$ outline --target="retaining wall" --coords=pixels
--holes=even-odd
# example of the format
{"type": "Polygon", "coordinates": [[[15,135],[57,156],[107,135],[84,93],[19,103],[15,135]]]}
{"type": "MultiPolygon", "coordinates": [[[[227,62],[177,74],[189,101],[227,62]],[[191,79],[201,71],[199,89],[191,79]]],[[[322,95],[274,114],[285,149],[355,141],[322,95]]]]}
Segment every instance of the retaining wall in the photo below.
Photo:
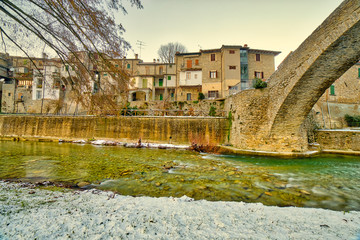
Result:
{"type": "Polygon", "coordinates": [[[354,151],[360,151],[360,130],[353,130],[341,129],[339,130],[320,130],[316,131],[316,142],[320,144],[322,150],[331,150],[354,151]]]}
{"type": "Polygon", "coordinates": [[[162,142],[180,144],[188,144],[192,142],[218,144],[224,143],[227,138],[228,132],[228,121],[226,118],[194,117],[91,117],[87,116],[81,117],[47,116],[20,116],[6,115],[0,117],[0,136],[5,137],[11,136],[22,137],[41,137],[59,139],[112,139],[117,140],[138,141],[140,137],[143,142],[162,142]]]}

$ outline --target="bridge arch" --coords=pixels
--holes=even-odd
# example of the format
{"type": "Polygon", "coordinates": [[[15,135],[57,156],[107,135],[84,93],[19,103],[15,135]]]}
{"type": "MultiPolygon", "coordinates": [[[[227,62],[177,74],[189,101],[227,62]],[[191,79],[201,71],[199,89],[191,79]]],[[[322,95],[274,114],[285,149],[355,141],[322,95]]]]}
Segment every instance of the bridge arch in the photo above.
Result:
{"type": "Polygon", "coordinates": [[[307,138],[302,129],[302,124],[314,105],[326,90],[336,80],[360,59],[360,0],[345,0],[294,52],[287,57],[268,81],[268,88],[263,90],[254,90],[242,92],[228,100],[231,109],[235,115],[234,119],[239,125],[233,124],[231,143],[237,147],[244,149],[249,149],[273,151],[307,151],[307,138]],[[240,105],[245,106],[240,108],[233,105],[240,105]]]}

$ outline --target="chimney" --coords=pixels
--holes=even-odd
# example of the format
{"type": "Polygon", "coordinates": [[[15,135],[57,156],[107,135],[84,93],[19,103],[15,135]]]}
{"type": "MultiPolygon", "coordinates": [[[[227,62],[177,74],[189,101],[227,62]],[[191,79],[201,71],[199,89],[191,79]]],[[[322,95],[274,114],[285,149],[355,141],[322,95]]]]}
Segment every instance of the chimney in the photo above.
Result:
{"type": "Polygon", "coordinates": [[[156,59],[153,59],[153,63],[156,63],[156,59]]]}
{"type": "Polygon", "coordinates": [[[244,47],[247,48],[249,46],[246,44],[244,44],[244,47]]]}
{"type": "Polygon", "coordinates": [[[135,59],[138,59],[138,54],[135,54],[135,59]]]}
{"type": "Polygon", "coordinates": [[[161,60],[157,59],[157,62],[160,63],[160,61],[161,60]]]}

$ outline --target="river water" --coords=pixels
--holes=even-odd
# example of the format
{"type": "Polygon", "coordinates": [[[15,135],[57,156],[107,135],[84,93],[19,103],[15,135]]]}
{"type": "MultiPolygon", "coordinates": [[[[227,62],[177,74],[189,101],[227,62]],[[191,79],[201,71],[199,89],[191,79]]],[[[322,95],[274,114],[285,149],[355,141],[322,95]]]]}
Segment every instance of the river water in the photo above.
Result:
{"type": "Polygon", "coordinates": [[[316,207],[343,211],[360,210],[360,157],[339,155],[322,155],[310,158],[294,159],[288,159],[269,157],[216,155],[212,154],[201,154],[185,150],[141,149],[107,146],[80,145],[64,143],[19,142],[0,141],[0,179],[16,179],[26,182],[40,182],[44,181],[65,182],[72,184],[83,182],[91,183],[93,187],[104,190],[111,190],[124,195],[162,197],[179,197],[186,195],[197,200],[260,202],[266,205],[283,206],[316,207]]]}

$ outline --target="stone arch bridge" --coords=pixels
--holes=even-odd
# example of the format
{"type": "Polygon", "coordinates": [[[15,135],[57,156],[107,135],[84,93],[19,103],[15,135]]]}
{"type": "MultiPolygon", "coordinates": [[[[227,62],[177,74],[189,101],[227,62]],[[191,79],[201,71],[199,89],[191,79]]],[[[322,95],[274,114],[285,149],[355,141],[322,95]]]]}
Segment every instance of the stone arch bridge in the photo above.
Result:
{"type": "Polygon", "coordinates": [[[264,89],[255,89],[243,91],[227,99],[226,105],[232,116],[232,125],[230,133],[230,143],[241,149],[286,152],[303,152],[308,150],[307,133],[304,127],[304,122],[312,108],[325,91],[336,80],[360,59],[360,0],[345,0],[296,50],[287,57],[268,81],[268,87],[264,89]]]}

